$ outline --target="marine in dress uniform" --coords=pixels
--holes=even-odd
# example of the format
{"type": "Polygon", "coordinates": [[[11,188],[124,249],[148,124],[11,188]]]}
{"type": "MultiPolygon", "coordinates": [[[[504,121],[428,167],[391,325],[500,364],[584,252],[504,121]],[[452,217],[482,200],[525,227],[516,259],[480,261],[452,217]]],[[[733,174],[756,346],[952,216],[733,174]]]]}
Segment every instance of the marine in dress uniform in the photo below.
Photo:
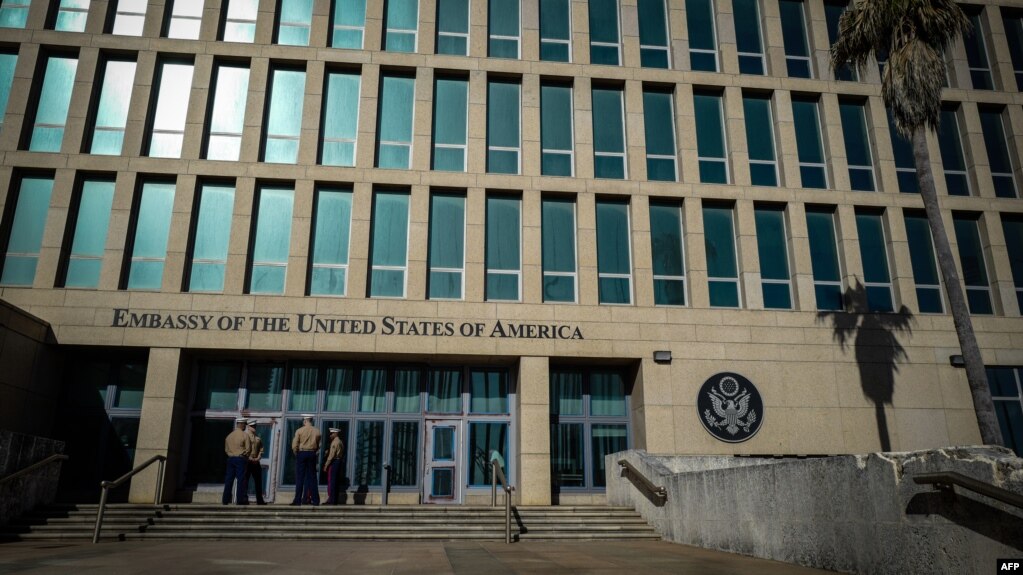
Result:
{"type": "Polygon", "coordinates": [[[319,505],[319,496],[316,471],[317,455],[319,450],[321,435],[320,431],[313,426],[313,415],[303,414],[303,425],[295,433],[292,443],[292,450],[296,457],[296,488],[295,497],[291,505],[301,505],[308,495],[312,505],[319,505]]]}
{"type": "Polygon", "coordinates": [[[330,444],[323,467],[327,470],[328,488],[326,505],[337,505],[337,488],[340,477],[341,470],[342,456],[344,445],[339,436],[340,429],[336,428],[330,428],[330,444]]]}
{"type": "Polygon", "coordinates": [[[255,489],[257,505],[266,505],[263,495],[262,474],[262,468],[260,463],[264,450],[262,439],[256,433],[257,420],[249,420],[247,430],[252,443],[250,453],[246,465],[245,483],[246,493],[249,482],[249,478],[252,477],[255,484],[255,489]]]}
{"type": "Polygon", "coordinates": [[[252,447],[250,435],[244,431],[247,423],[246,418],[235,418],[235,428],[225,439],[225,452],[227,456],[227,467],[222,502],[225,506],[231,503],[232,484],[237,482],[235,502],[239,505],[248,505],[245,476],[246,466],[252,447]]]}

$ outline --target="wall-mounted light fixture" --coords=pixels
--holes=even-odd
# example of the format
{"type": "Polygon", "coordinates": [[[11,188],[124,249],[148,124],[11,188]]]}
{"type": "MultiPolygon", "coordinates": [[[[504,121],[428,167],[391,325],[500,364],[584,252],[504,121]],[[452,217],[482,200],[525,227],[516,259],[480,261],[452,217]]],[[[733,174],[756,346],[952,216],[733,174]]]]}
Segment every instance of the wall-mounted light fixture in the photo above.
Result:
{"type": "Polygon", "coordinates": [[[961,368],[965,368],[965,361],[963,355],[951,355],[949,357],[950,365],[954,367],[961,368]]]}
{"type": "Polygon", "coordinates": [[[672,359],[672,352],[669,350],[660,350],[658,351],[654,351],[653,356],[653,360],[657,363],[671,363],[672,359]]]}

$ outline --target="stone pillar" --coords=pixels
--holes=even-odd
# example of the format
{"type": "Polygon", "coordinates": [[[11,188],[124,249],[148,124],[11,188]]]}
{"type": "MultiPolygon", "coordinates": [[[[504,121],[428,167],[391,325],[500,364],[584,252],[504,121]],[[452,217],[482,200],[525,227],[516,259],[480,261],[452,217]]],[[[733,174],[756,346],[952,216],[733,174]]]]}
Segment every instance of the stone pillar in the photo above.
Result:
{"type": "Polygon", "coordinates": [[[656,364],[650,356],[641,360],[631,398],[631,406],[634,438],[632,447],[656,454],[676,454],[675,435],[675,422],[673,414],[673,394],[671,378],[671,364],[656,364]]]}
{"type": "MultiPolygon", "coordinates": [[[[140,424],[136,446],[134,465],[139,465],[155,455],[167,455],[163,489],[163,501],[171,500],[177,488],[177,481],[185,464],[182,460],[184,443],[185,413],[187,406],[187,379],[181,367],[182,352],[180,348],[152,348],[149,353],[140,424]]],[[[137,475],[131,481],[129,503],[152,503],[156,487],[158,464],[154,465],[137,475]]]]}
{"type": "Polygon", "coordinates": [[[518,501],[520,505],[551,505],[551,499],[549,409],[549,359],[545,357],[521,357],[519,364],[517,389],[518,439],[517,479],[518,501]]]}

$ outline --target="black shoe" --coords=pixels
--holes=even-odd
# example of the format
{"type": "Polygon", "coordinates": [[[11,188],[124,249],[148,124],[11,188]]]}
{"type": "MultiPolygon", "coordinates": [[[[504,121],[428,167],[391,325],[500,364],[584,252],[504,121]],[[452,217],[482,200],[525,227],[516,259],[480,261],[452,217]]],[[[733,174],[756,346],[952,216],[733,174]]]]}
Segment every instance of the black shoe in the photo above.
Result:
{"type": "Polygon", "coordinates": [[[237,505],[242,506],[247,506],[250,504],[247,502],[242,502],[237,504],[237,505]]]}
{"type": "Polygon", "coordinates": [[[301,506],[301,503],[297,502],[294,502],[290,503],[290,506],[301,506]]]}
{"type": "Polygon", "coordinates": [[[262,506],[264,506],[268,504],[264,501],[259,501],[258,503],[257,501],[257,505],[262,506]]]}

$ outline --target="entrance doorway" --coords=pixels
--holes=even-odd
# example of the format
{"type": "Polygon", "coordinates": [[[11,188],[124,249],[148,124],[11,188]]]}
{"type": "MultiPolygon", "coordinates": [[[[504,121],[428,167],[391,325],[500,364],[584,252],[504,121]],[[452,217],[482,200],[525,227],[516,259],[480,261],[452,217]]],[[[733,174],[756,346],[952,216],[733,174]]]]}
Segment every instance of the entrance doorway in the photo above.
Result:
{"type": "Polygon", "coordinates": [[[427,419],[426,424],[426,436],[424,488],[423,499],[424,503],[460,503],[462,494],[459,461],[462,439],[462,421],[457,419],[427,419]]]}

